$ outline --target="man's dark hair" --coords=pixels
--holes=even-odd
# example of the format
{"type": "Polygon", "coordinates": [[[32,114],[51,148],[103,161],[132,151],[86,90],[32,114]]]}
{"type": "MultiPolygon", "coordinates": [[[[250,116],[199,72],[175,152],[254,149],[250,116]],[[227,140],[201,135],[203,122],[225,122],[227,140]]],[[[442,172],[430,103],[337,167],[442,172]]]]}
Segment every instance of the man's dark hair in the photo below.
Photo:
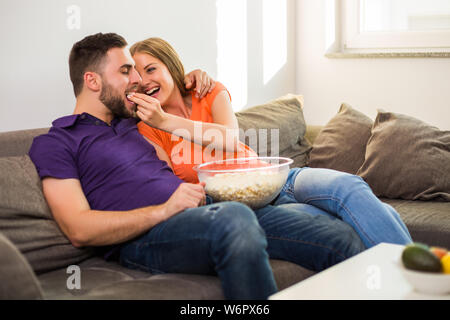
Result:
{"type": "Polygon", "coordinates": [[[71,50],[69,58],[69,62],[70,78],[72,82],[75,95],[76,97],[80,94],[83,87],[83,78],[85,72],[89,71],[101,73],[101,69],[102,63],[108,51],[113,48],[124,48],[127,44],[126,40],[120,35],[113,33],[98,33],[93,35],[88,36],[74,44],[71,50]]]}

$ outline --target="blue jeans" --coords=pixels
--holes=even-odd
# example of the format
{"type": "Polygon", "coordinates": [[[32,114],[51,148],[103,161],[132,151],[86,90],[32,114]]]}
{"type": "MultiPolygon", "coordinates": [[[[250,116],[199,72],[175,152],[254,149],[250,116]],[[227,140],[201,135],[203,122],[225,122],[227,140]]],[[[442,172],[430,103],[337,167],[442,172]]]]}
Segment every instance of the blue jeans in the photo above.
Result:
{"type": "Polygon", "coordinates": [[[366,247],[369,248],[382,242],[401,244],[413,242],[407,228],[394,208],[378,199],[364,180],[358,176],[329,169],[307,168],[292,168],[289,173],[288,179],[275,203],[277,205],[287,207],[314,215],[322,215],[341,220],[351,225],[358,234],[366,247]]]}
{"type": "Polygon", "coordinates": [[[255,210],[236,202],[221,202],[185,210],[157,225],[141,236],[123,245],[120,252],[120,263],[127,267],[139,269],[154,273],[186,273],[219,275],[226,299],[264,299],[277,291],[276,285],[269,262],[269,258],[287,260],[316,271],[320,271],[361,252],[366,248],[358,235],[352,227],[339,219],[334,219],[324,214],[313,214],[306,212],[307,205],[292,208],[289,204],[271,205],[255,210]]]}

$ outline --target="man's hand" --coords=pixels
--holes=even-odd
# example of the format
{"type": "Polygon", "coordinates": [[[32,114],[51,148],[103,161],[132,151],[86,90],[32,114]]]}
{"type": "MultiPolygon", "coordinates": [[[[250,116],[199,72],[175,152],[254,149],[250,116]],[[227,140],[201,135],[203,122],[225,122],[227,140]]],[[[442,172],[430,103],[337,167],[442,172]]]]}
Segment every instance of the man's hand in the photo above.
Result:
{"type": "Polygon", "coordinates": [[[166,218],[169,218],[177,213],[189,208],[194,208],[206,204],[206,196],[204,188],[206,183],[201,182],[197,184],[185,183],[180,184],[180,185],[168,200],[164,204],[166,212],[166,218]]]}
{"type": "Polygon", "coordinates": [[[186,75],[184,81],[186,89],[194,89],[196,93],[195,94],[197,98],[203,98],[206,94],[211,92],[215,86],[215,81],[205,72],[199,69],[195,69],[197,70],[192,71],[186,75]]]}

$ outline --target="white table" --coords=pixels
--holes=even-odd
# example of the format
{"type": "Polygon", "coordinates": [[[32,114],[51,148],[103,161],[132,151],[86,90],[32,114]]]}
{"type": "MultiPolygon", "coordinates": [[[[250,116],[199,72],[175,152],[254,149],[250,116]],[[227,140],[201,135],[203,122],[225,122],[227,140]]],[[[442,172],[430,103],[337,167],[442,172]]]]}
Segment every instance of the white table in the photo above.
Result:
{"type": "Polygon", "coordinates": [[[432,299],[436,300],[445,299],[450,300],[450,295],[427,295],[414,291],[413,287],[404,279],[398,266],[404,246],[382,243],[340,263],[308,278],[269,297],[270,300],[319,300],[323,299],[330,300],[352,299],[353,300],[374,300],[383,299],[387,300],[410,299],[432,299]]]}

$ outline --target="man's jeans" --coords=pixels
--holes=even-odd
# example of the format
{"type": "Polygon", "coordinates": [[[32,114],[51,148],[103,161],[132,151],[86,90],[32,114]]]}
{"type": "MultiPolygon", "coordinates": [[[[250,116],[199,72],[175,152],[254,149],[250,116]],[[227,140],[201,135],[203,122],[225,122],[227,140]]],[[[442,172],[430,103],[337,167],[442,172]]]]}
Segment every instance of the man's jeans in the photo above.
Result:
{"type": "MultiPolygon", "coordinates": [[[[362,200],[351,195],[362,188],[364,194],[373,192],[361,185],[359,178],[345,179],[337,179],[334,175],[341,176],[346,174],[309,169],[292,169],[285,187],[273,204],[253,211],[243,204],[232,202],[215,203],[196,208],[188,209],[155,226],[142,236],[124,245],[121,249],[120,261],[124,266],[148,271],[152,273],[180,273],[217,274],[221,281],[226,299],[264,299],[278,290],[268,261],[269,257],[293,262],[311,270],[320,271],[346,259],[364,250],[365,246],[360,237],[353,227],[330,212],[340,212],[345,209],[335,203],[338,198],[344,205],[364,215],[367,211],[366,206],[379,208],[379,200],[374,196],[362,200]],[[294,203],[299,201],[311,202],[315,205],[294,203]],[[313,174],[305,174],[318,172],[318,178],[313,174]],[[328,212],[324,208],[334,209],[328,212]],[[306,199],[301,198],[304,192],[306,199]]],[[[377,219],[374,223],[376,230],[384,229],[384,225],[379,228],[377,219]]],[[[357,226],[362,224],[359,220],[364,218],[358,217],[357,226]]],[[[356,215],[349,211],[349,217],[356,215]]],[[[394,221],[401,223],[395,216],[394,221]]],[[[376,215],[375,211],[369,215],[376,215]]]]}

